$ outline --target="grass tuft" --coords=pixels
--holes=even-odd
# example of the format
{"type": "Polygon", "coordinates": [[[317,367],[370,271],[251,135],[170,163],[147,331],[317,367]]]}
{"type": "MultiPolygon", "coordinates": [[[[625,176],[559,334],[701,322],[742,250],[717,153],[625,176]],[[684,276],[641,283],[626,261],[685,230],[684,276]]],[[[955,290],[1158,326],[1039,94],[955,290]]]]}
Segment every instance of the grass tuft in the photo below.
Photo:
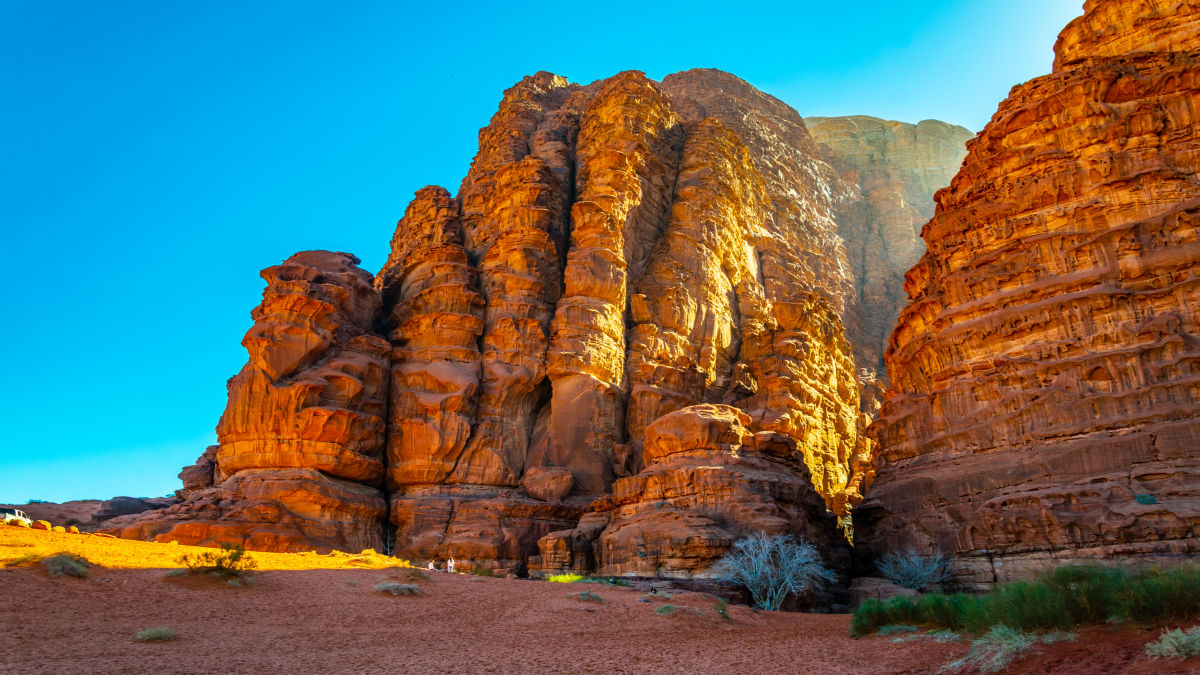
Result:
{"type": "Polygon", "coordinates": [[[384,581],[379,583],[375,586],[374,590],[378,592],[389,592],[392,596],[407,595],[420,595],[420,587],[410,584],[405,584],[389,581],[384,581]]]}
{"type": "Polygon", "coordinates": [[[136,639],[140,641],[153,642],[160,642],[171,641],[175,639],[177,635],[175,631],[169,628],[163,627],[147,629],[140,631],[136,634],[136,639]]]}
{"type": "Polygon", "coordinates": [[[580,602],[590,602],[600,604],[604,604],[604,600],[597,594],[591,591],[584,591],[576,594],[568,594],[568,597],[574,597],[580,602]]]}
{"type": "Polygon", "coordinates": [[[185,554],[179,558],[178,562],[186,568],[189,574],[207,574],[217,579],[232,580],[245,581],[252,577],[252,571],[257,565],[256,561],[248,555],[243,546],[225,543],[221,545],[220,551],[185,554]]]}
{"type": "Polygon", "coordinates": [[[673,604],[666,604],[659,607],[654,610],[655,614],[663,616],[670,616],[675,612],[676,608],[673,604]]]}
{"type": "Polygon", "coordinates": [[[1038,637],[1003,625],[997,625],[982,636],[973,641],[970,650],[966,656],[951,662],[942,668],[940,672],[965,670],[986,673],[1000,672],[1017,660],[1028,654],[1038,643],[1038,637]]]}
{"type": "Polygon", "coordinates": [[[87,578],[90,574],[89,568],[90,564],[84,557],[68,553],[61,553],[43,559],[41,562],[53,577],[69,576],[76,578],[87,578]]]}

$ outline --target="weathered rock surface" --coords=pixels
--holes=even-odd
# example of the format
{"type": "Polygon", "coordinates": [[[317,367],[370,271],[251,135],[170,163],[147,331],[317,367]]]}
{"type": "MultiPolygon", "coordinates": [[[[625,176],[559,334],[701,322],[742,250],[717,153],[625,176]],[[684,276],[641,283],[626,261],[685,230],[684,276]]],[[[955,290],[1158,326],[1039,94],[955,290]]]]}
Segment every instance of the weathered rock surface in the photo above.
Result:
{"type": "Polygon", "coordinates": [[[245,342],[251,361],[230,383],[230,402],[218,428],[219,445],[181,473],[184,503],[123,525],[130,536],[212,543],[231,539],[269,548],[379,548],[417,560],[454,558],[464,564],[520,573],[550,532],[571,533],[542,548],[543,568],[596,566],[615,574],[697,575],[741,533],[757,529],[807,535],[834,553],[833,517],[859,501],[873,471],[861,394],[879,389],[873,371],[856,367],[863,307],[837,219],[862,188],[845,180],[827,161],[796,111],[725,72],[696,69],[656,82],[630,71],[583,87],[546,72],[527,77],[506,92],[457,195],[434,185],[418,191],[397,226],[386,265],[373,279],[343,254],[307,252],[263,273],[269,285],[245,342]],[[661,429],[681,409],[691,437],[669,440],[661,429]],[[701,411],[719,409],[726,440],[708,436],[701,411]],[[651,557],[632,542],[654,541],[651,557]]]}
{"type": "Polygon", "coordinates": [[[383,478],[384,417],[390,346],[372,332],[381,301],[370,274],[356,267],[358,260],[347,254],[308,250],[262,272],[268,284],[261,304],[252,313],[255,322],[242,341],[251,358],[239,374],[230,380],[228,405],[217,427],[219,446],[206,452],[195,465],[184,470],[186,501],[168,508],[106,523],[104,531],[127,537],[212,545],[229,540],[260,550],[283,551],[338,548],[346,551],[380,547],[385,503],[378,486],[383,478]],[[216,466],[208,473],[208,457],[214,457],[216,466]]]}
{"type": "Polygon", "coordinates": [[[1175,0],[1111,1],[1087,1],[1085,15],[1066,26],[1057,43],[1054,73],[1017,86],[970,148],[965,164],[948,188],[938,193],[938,213],[922,230],[929,249],[905,278],[909,300],[886,353],[891,383],[874,435],[882,446],[882,464],[870,497],[855,514],[856,541],[878,553],[907,546],[955,552],[963,581],[1004,579],[1064,559],[1139,556],[1143,561],[1193,555],[1200,551],[1200,247],[1200,118],[1200,4],[1175,0]]]}
{"type": "Polygon", "coordinates": [[[804,118],[809,132],[853,191],[843,197],[838,223],[857,290],[862,339],[855,342],[857,365],[884,375],[883,353],[900,312],[907,300],[903,287],[904,273],[915,264],[925,249],[919,230],[934,214],[934,193],[949,184],[966,154],[966,141],[974,135],[968,129],[936,120],[926,120],[913,124],[862,116],[804,118]]]}
{"type": "Polygon", "coordinates": [[[647,427],[644,453],[646,468],[635,476],[616,480],[611,496],[598,500],[576,528],[547,535],[538,542],[541,556],[536,562],[540,573],[595,570],[604,575],[691,578],[709,576],[708,567],[740,537],[758,531],[774,534],[792,534],[818,544],[828,555],[844,562],[847,547],[837,531],[836,520],[810,482],[802,457],[790,437],[766,431],[755,434],[750,431],[751,417],[728,405],[699,404],[667,413],[647,427]]]}

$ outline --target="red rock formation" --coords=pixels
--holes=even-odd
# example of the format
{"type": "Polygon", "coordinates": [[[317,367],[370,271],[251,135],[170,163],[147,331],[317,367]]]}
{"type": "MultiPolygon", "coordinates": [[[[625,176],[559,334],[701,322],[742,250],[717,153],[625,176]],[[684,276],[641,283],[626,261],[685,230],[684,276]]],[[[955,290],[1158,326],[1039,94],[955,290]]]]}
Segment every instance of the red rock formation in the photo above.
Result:
{"type": "Polygon", "coordinates": [[[725,553],[737,538],[759,530],[771,534],[791,533],[817,543],[828,553],[836,554],[843,544],[820,496],[815,491],[789,437],[769,432],[752,433],[748,428],[750,416],[730,406],[703,404],[677,410],[659,418],[646,429],[645,453],[646,468],[635,476],[616,480],[611,496],[598,501],[575,529],[546,535],[539,543],[541,557],[537,564],[542,572],[597,570],[600,574],[669,577],[706,577],[710,563],[725,553]]]}
{"type": "MultiPolygon", "coordinates": [[[[106,523],[105,530],[126,537],[211,545],[231,540],[259,550],[285,551],[336,548],[350,551],[380,546],[385,504],[377,486],[383,477],[382,453],[389,350],[387,342],[371,334],[381,301],[369,274],[357,268],[358,259],[345,254],[309,250],[262,272],[268,284],[261,305],[251,314],[256,321],[243,340],[251,361],[229,383],[229,402],[217,428],[219,441],[211,487],[203,488],[204,476],[196,476],[182,504],[106,523]]],[[[184,471],[203,475],[203,468],[184,471]]]]}
{"type": "Polygon", "coordinates": [[[506,92],[456,197],[433,185],[419,191],[396,227],[387,263],[374,281],[335,254],[304,253],[265,273],[270,285],[246,341],[252,362],[233,380],[215,454],[184,470],[186,502],[129,524],[126,534],[207,542],[241,538],[257,547],[380,547],[417,560],[453,557],[468,564],[519,572],[546,534],[572,532],[562,551],[543,547],[543,568],[574,551],[614,573],[634,574],[661,567],[676,575],[698,575],[738,534],[756,528],[807,534],[832,548],[833,517],[858,501],[871,473],[860,387],[851,338],[862,334],[857,293],[835,217],[843,200],[857,194],[823,158],[796,111],[728,74],[705,70],[675,74],[660,84],[632,71],[582,87],[545,72],[526,78],[506,92]],[[700,447],[706,465],[658,456],[648,431],[680,409],[723,405],[744,433],[729,447],[700,447]],[[629,536],[657,531],[656,567],[635,555],[629,536]],[[384,513],[379,485],[388,498],[386,539],[374,539],[384,513]],[[664,489],[673,493],[670,510],[651,509],[664,489]],[[693,526],[707,545],[688,549],[693,526]],[[665,525],[667,514],[686,523],[678,532],[665,525]]]}
{"type": "Polygon", "coordinates": [[[1200,549],[1200,458],[1195,451],[1200,427],[1200,118],[1200,4],[1177,0],[1088,0],[1085,15],[1069,24],[1058,39],[1054,73],[1017,86],[970,148],[966,163],[948,188],[938,193],[938,213],[922,230],[929,249],[905,279],[909,301],[886,354],[891,383],[881,420],[872,429],[882,448],[882,465],[870,497],[856,514],[856,539],[876,553],[907,546],[955,552],[963,579],[980,582],[1007,578],[1055,560],[1137,555],[1144,560],[1196,554],[1200,549]]]}

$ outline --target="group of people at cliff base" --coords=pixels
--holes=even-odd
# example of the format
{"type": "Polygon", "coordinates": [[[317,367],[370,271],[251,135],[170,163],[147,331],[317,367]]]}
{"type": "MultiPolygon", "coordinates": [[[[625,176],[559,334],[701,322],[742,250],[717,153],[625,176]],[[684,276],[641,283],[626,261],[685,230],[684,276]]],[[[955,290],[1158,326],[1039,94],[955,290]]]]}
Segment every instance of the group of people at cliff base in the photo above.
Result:
{"type": "MultiPolygon", "coordinates": [[[[447,561],[444,571],[450,573],[454,573],[455,569],[455,561],[451,556],[447,561]]],[[[431,571],[442,571],[433,560],[430,560],[426,568],[431,571]]]]}

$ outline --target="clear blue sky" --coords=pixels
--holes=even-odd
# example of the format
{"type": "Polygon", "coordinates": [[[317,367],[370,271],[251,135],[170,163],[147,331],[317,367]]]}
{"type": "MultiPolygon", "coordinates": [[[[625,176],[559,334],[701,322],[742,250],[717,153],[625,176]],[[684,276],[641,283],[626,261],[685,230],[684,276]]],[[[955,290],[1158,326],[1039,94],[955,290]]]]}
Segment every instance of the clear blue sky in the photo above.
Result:
{"type": "Polygon", "coordinates": [[[980,130],[1012,85],[1050,71],[1055,34],[1081,10],[1081,0],[946,0],[934,2],[606,3],[303,2],[218,2],[0,0],[0,218],[6,274],[2,347],[9,362],[0,392],[0,502],[163,495],[178,487],[177,472],[216,439],[213,428],[225,404],[225,382],[247,359],[239,343],[263,288],[257,272],[299,250],[319,248],[354,252],[372,272],[383,263],[395,223],[415,190],[430,183],[456,189],[503,90],[526,74],[545,69],[584,83],[631,68],[655,78],[696,66],[731,71],[808,115],[866,114],[912,122],[933,117],[980,130]]]}

